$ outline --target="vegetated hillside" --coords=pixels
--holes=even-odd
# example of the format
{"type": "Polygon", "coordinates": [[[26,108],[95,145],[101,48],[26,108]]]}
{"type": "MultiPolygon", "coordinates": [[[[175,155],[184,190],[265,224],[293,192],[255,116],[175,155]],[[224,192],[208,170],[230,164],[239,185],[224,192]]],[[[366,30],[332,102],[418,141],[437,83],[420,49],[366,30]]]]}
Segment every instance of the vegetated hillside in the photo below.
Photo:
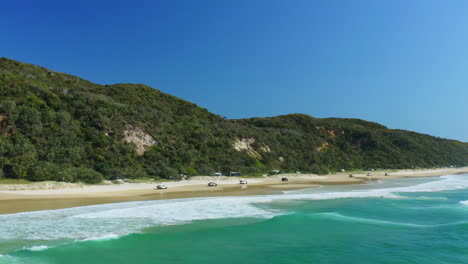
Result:
{"type": "Polygon", "coordinates": [[[264,172],[274,169],[289,171],[295,170],[324,173],[330,170],[371,168],[402,168],[456,165],[468,165],[468,144],[402,130],[392,130],[378,124],[361,120],[332,118],[320,119],[300,114],[296,114],[267,118],[255,118],[239,120],[227,120],[189,102],[144,85],[134,84],[98,85],[71,75],[56,72],[37,66],[0,57],[0,176],[33,180],[58,180],[96,182],[119,174],[128,177],[175,177],[181,173],[192,175],[234,171],[245,173],[264,172]]]}

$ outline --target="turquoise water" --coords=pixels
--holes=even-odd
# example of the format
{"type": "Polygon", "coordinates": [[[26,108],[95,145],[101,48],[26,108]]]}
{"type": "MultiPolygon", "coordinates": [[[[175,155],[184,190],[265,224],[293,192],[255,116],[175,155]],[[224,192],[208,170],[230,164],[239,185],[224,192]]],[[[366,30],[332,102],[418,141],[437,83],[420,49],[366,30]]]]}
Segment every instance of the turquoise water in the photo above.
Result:
{"type": "Polygon", "coordinates": [[[464,263],[468,263],[468,175],[452,175],[438,178],[398,179],[363,185],[331,187],[288,192],[278,195],[240,197],[221,197],[134,202],[5,215],[0,216],[0,263],[87,263],[260,263],[464,263]]]}

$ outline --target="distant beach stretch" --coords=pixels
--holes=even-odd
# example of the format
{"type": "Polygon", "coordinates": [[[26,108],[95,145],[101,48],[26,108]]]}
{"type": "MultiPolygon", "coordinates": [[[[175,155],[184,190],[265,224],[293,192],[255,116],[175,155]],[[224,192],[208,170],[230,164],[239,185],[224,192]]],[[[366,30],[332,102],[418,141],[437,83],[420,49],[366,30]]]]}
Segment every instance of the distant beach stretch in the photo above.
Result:
{"type": "Polygon", "coordinates": [[[93,185],[52,182],[24,184],[0,184],[0,201],[9,201],[0,203],[0,214],[39,210],[55,209],[87,205],[117,202],[145,200],[185,198],[196,197],[223,196],[257,195],[278,193],[283,191],[319,187],[323,185],[337,185],[360,184],[375,180],[412,177],[429,177],[468,172],[468,167],[460,168],[421,169],[407,170],[388,170],[352,172],[346,172],[326,175],[304,174],[285,174],[272,176],[248,178],[221,176],[199,176],[193,177],[189,180],[173,181],[167,181],[163,182],[169,189],[157,190],[156,185],[162,182],[152,181],[140,183],[112,183],[93,185]],[[206,184],[213,181],[219,185],[213,189],[206,184]],[[248,185],[239,185],[239,179],[247,179],[248,185]],[[287,182],[280,181],[285,177],[289,178],[287,182]],[[369,172],[373,176],[367,176],[369,172]]]}

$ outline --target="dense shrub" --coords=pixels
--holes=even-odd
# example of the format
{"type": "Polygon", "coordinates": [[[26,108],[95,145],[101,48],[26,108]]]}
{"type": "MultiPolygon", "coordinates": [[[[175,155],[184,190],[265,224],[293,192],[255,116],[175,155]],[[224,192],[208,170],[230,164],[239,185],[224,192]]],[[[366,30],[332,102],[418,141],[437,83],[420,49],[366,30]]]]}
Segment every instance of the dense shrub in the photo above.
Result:
{"type": "Polygon", "coordinates": [[[91,184],[101,183],[103,180],[103,175],[91,169],[87,168],[76,168],[75,171],[75,176],[74,181],[77,182],[83,182],[91,184]]]}
{"type": "Polygon", "coordinates": [[[36,164],[29,169],[29,173],[28,174],[27,179],[33,181],[44,181],[49,180],[60,181],[62,180],[59,175],[61,168],[57,165],[53,163],[49,162],[41,161],[36,164]]]}
{"type": "Polygon", "coordinates": [[[64,178],[65,180],[73,182],[82,182],[86,183],[91,184],[101,183],[103,180],[103,175],[91,169],[82,167],[75,167],[73,168],[68,168],[59,173],[59,176],[64,178]]]}
{"type": "Polygon", "coordinates": [[[310,169],[311,172],[315,174],[328,174],[329,172],[329,170],[325,165],[321,164],[313,164],[310,169]]]}

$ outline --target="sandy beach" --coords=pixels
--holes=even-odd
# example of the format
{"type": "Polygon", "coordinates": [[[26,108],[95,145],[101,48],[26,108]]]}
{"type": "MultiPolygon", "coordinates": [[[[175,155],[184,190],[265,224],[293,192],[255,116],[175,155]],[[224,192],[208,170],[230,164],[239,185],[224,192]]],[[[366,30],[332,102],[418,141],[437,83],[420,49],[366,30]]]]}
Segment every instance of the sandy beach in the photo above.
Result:
{"type": "Polygon", "coordinates": [[[229,196],[271,194],[278,193],[284,190],[311,188],[328,185],[362,184],[372,180],[411,177],[425,177],[464,173],[468,173],[468,167],[458,168],[372,171],[372,177],[367,176],[368,171],[338,173],[325,175],[305,174],[284,174],[272,176],[255,178],[202,176],[193,177],[188,180],[169,182],[161,182],[169,188],[165,190],[155,190],[156,185],[162,183],[157,181],[151,181],[139,183],[110,183],[95,185],[50,182],[22,184],[0,184],[0,214],[4,214],[21,212],[64,208],[96,204],[143,200],[171,199],[180,198],[218,196],[229,196]],[[208,187],[207,183],[212,181],[216,182],[218,187],[208,187]],[[248,180],[248,185],[239,185],[239,179],[248,180]],[[288,182],[281,182],[282,177],[288,177],[288,182]],[[348,176],[353,173],[353,177],[348,176]]]}

